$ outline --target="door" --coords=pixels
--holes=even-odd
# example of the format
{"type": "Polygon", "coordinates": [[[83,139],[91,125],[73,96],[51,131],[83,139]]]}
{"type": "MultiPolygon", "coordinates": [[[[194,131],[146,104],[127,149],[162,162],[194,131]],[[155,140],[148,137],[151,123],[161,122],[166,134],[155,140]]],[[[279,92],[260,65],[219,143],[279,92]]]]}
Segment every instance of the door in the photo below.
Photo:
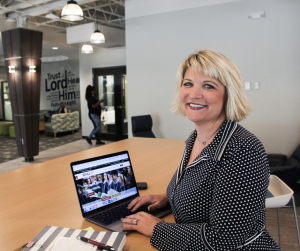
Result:
{"type": "Polygon", "coordinates": [[[2,119],[6,121],[12,121],[13,119],[12,108],[10,98],[8,82],[7,83],[6,81],[1,83],[1,90],[2,108],[1,119],[2,119]]]}
{"type": "Polygon", "coordinates": [[[120,67],[98,68],[93,68],[94,86],[98,92],[98,99],[104,99],[104,101],[101,105],[103,109],[101,115],[101,121],[100,138],[104,140],[112,140],[116,141],[128,138],[128,132],[126,97],[127,85],[126,70],[126,66],[118,66],[120,67]]]}

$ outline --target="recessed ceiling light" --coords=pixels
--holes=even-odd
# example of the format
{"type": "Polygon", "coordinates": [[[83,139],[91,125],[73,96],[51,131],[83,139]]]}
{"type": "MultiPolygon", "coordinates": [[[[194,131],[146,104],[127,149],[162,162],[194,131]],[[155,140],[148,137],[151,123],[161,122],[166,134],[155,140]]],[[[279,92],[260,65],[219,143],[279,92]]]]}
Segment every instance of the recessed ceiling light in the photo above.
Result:
{"type": "Polygon", "coordinates": [[[53,50],[58,50],[58,47],[52,47],[53,50]]]}

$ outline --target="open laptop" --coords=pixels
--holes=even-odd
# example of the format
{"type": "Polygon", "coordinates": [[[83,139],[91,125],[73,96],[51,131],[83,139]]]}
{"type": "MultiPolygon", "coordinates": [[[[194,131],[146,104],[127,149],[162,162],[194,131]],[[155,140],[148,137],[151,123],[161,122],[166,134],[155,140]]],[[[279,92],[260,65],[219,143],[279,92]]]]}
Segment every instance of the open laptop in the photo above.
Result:
{"type": "MultiPolygon", "coordinates": [[[[127,209],[128,204],[139,195],[133,170],[128,151],[120,152],[74,162],[70,163],[78,198],[83,218],[89,221],[112,231],[123,232],[131,232],[121,227],[121,219],[131,214],[134,214],[127,209]]],[[[168,205],[167,207],[149,212],[148,213],[160,218],[172,212],[171,209],[168,205]]],[[[147,211],[147,206],[143,206],[140,211],[147,211]]]]}

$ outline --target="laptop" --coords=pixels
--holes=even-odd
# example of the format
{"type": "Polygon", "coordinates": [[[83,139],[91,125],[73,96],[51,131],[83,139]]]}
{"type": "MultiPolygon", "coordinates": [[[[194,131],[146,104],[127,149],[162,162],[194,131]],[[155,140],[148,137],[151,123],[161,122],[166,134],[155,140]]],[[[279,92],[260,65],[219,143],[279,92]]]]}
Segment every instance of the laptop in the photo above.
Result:
{"type": "MultiPolygon", "coordinates": [[[[112,231],[128,233],[132,231],[124,230],[121,225],[122,224],[121,219],[131,214],[136,214],[131,212],[127,209],[128,205],[131,201],[139,196],[139,194],[133,170],[128,151],[120,152],[74,162],[70,164],[76,190],[82,215],[84,219],[112,231]]],[[[147,209],[147,204],[138,210],[141,211],[145,211],[159,218],[163,217],[172,212],[170,206],[149,212],[147,209]]]]}

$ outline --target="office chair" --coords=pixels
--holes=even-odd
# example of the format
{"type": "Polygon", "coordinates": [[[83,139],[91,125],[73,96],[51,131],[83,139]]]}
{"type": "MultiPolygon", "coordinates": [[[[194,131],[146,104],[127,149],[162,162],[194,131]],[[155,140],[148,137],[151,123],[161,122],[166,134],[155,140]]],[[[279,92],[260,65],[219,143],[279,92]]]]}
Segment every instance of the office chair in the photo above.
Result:
{"type": "Polygon", "coordinates": [[[297,189],[297,181],[299,180],[300,176],[300,143],[293,153],[288,159],[286,155],[280,154],[267,154],[270,166],[270,170],[271,174],[276,175],[284,182],[290,187],[293,189],[297,189]]]}
{"type": "Polygon", "coordinates": [[[152,131],[152,124],[153,126],[151,115],[143,115],[141,116],[135,116],[131,117],[132,125],[132,132],[134,137],[143,137],[152,138],[156,138],[152,131]]]}

